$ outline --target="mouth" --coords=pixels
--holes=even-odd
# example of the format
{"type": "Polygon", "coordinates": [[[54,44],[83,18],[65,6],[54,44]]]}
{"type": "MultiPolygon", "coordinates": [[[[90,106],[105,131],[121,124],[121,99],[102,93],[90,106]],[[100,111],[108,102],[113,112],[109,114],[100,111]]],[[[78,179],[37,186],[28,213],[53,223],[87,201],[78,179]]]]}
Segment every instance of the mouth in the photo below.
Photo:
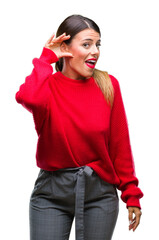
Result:
{"type": "Polygon", "coordinates": [[[97,61],[97,59],[93,58],[91,59],[89,59],[85,61],[85,62],[88,67],[93,69],[93,67],[94,69],[97,61]]]}

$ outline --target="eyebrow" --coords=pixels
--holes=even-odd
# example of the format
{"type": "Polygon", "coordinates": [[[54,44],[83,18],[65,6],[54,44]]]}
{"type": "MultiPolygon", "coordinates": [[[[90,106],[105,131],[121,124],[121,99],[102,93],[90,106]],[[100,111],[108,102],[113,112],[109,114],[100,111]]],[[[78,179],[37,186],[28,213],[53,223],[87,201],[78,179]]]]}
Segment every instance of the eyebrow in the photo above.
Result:
{"type": "MultiPolygon", "coordinates": [[[[93,43],[93,40],[91,39],[85,39],[81,41],[92,41],[93,43]]],[[[96,42],[101,42],[101,39],[100,39],[96,42]]]]}

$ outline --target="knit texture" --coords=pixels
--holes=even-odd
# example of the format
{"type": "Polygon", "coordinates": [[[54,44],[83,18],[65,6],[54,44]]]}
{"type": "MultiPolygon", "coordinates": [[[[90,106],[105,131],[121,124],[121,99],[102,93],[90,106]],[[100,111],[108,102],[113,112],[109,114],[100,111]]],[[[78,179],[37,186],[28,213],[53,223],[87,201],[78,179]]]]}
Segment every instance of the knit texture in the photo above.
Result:
{"type": "Polygon", "coordinates": [[[53,51],[44,47],[40,58],[34,58],[32,62],[34,66],[31,74],[27,76],[24,83],[20,86],[19,90],[16,94],[16,101],[21,104],[29,111],[33,114],[36,130],[38,135],[38,139],[36,155],[37,167],[50,171],[55,171],[62,168],[77,167],[85,165],[92,167],[103,180],[109,183],[116,185],[118,189],[122,191],[121,198],[126,204],[126,206],[135,206],[141,208],[139,199],[144,195],[138,186],[138,180],[135,174],[135,170],[133,157],[131,149],[127,119],[118,80],[113,76],[109,74],[114,88],[114,100],[112,110],[107,103],[101,90],[96,83],[93,77],[83,80],[79,80],[71,79],[65,76],[60,72],[53,73],[53,68],[51,64],[59,60],[53,51]]]}

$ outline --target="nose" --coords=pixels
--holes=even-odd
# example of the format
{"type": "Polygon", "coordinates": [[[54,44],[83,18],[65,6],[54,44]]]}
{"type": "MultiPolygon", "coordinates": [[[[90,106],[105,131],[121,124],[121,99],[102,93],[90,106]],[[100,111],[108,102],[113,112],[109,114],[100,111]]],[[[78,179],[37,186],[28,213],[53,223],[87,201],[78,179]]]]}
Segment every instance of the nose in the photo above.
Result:
{"type": "Polygon", "coordinates": [[[94,55],[98,56],[99,54],[99,50],[97,46],[95,45],[93,45],[91,49],[91,54],[94,55]]]}

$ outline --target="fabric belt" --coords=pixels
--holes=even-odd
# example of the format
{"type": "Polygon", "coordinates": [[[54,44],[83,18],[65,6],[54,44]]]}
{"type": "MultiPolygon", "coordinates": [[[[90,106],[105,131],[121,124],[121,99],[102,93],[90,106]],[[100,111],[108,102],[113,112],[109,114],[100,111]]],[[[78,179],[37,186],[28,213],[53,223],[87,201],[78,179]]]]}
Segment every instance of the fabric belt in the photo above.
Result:
{"type": "Polygon", "coordinates": [[[66,171],[75,170],[77,169],[78,171],[76,172],[74,178],[75,176],[76,183],[74,191],[75,193],[75,228],[76,240],[84,240],[84,209],[85,191],[85,176],[91,176],[94,170],[91,167],[87,166],[80,166],[82,167],[72,168],[59,169],[59,171],[66,171]]]}
{"type": "Polygon", "coordinates": [[[93,170],[91,167],[87,166],[82,166],[76,174],[77,178],[77,181],[75,189],[76,196],[75,201],[75,226],[76,236],[76,240],[84,240],[84,209],[85,191],[85,173],[87,176],[91,176],[93,171],[93,170]]]}

